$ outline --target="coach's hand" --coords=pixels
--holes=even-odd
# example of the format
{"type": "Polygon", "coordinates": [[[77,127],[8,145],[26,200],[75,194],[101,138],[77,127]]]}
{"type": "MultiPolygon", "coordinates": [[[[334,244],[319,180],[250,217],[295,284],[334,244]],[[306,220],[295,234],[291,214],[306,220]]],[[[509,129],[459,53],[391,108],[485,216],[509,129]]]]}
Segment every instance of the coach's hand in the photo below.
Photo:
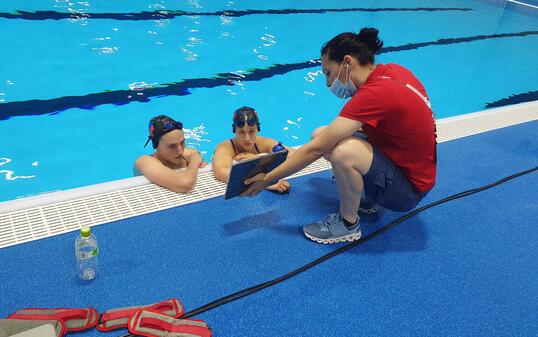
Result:
{"type": "Polygon", "coordinates": [[[247,190],[240,195],[243,196],[251,196],[249,197],[255,196],[271,184],[271,182],[266,180],[265,179],[266,174],[262,173],[259,173],[253,177],[248,179],[244,181],[245,184],[249,186],[247,190]]]}

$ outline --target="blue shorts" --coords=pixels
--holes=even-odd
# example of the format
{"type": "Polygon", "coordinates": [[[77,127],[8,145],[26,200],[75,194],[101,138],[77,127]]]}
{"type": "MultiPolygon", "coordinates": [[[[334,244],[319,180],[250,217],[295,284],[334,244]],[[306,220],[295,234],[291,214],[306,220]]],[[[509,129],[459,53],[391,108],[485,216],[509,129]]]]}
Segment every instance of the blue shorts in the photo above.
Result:
{"type": "Polygon", "coordinates": [[[393,163],[390,159],[389,159],[377,148],[373,147],[373,160],[370,168],[367,174],[363,176],[365,200],[370,203],[374,203],[384,208],[399,212],[408,211],[414,208],[428,192],[417,192],[411,183],[393,163]]]}

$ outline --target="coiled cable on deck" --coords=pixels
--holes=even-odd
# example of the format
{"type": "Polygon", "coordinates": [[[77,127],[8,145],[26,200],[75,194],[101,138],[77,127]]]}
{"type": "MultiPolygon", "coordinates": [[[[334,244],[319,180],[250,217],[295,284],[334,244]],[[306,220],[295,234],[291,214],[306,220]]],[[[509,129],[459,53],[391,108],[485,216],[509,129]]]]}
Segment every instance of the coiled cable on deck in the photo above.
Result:
{"type": "MultiPolygon", "coordinates": [[[[428,209],[443,203],[464,197],[489,189],[513,179],[533,172],[538,170],[538,165],[536,167],[511,175],[495,182],[484,186],[468,190],[449,196],[416,209],[395,220],[366,236],[358,240],[338,248],[289,273],[274,279],[251,287],[226,296],[199,307],[184,314],[181,318],[189,318],[249,295],[284,281],[305,271],[339,254],[366,242],[387,231],[406,220],[428,209]]],[[[120,337],[132,337],[137,335],[127,334],[120,337]]]]}

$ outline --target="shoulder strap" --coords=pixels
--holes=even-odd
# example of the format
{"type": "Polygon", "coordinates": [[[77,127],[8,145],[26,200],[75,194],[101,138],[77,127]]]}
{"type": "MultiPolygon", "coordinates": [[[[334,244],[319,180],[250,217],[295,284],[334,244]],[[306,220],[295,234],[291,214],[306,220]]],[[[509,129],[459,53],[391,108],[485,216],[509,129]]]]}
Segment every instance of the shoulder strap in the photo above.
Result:
{"type": "Polygon", "coordinates": [[[233,139],[229,139],[234,151],[234,154],[237,155],[237,150],[233,141],[233,139]]]}
{"type": "Polygon", "coordinates": [[[84,330],[91,328],[97,324],[99,315],[94,308],[26,308],[18,310],[14,314],[9,315],[8,319],[31,320],[56,320],[63,321],[68,332],[84,330]]]}
{"type": "Polygon", "coordinates": [[[128,307],[114,308],[108,310],[101,315],[96,329],[104,332],[127,327],[129,318],[131,316],[136,312],[143,309],[147,309],[173,317],[180,317],[184,311],[182,304],[177,299],[173,298],[158,303],[128,307]]]}

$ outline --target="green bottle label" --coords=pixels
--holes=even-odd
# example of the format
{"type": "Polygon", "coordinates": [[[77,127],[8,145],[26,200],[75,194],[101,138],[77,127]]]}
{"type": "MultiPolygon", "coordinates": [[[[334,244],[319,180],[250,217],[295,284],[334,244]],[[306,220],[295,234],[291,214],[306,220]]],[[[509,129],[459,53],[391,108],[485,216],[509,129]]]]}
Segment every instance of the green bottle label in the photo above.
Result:
{"type": "Polygon", "coordinates": [[[98,253],[98,248],[96,248],[92,250],[90,254],[92,255],[90,256],[98,256],[99,252],[98,253]]]}

